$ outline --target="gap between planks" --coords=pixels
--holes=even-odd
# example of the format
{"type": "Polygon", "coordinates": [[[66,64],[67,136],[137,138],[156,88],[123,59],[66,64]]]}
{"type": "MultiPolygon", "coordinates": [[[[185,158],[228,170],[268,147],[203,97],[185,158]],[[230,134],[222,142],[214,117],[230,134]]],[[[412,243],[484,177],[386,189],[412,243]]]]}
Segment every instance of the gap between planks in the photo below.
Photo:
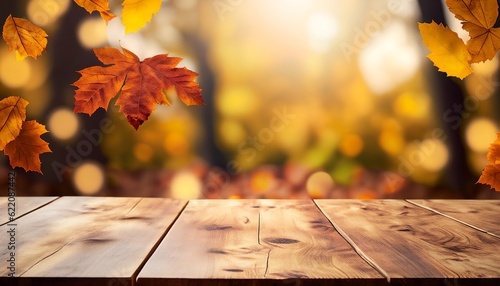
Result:
{"type": "Polygon", "coordinates": [[[168,233],[172,227],[174,225],[189,203],[189,199],[177,214],[176,216],[157,241],[150,250],[136,270],[133,274],[131,278],[132,282],[132,286],[133,286],[137,285],[138,281],[138,276],[139,274],[142,270],[145,265],[149,260],[168,233]]]}
{"type": "Polygon", "coordinates": [[[315,205],[330,223],[334,228],[347,242],[360,257],[384,277],[385,277],[388,283],[390,283],[390,279],[391,279],[387,272],[381,267],[359,248],[355,242],[350,238],[348,234],[344,231],[331,219],[329,217],[316,202],[315,200],[312,200],[315,205]]]}
{"type": "MultiPolygon", "coordinates": [[[[259,208],[258,219],[258,244],[261,245],[261,211],[259,208]]],[[[266,278],[267,272],[268,274],[269,265],[270,253],[272,249],[269,249],[268,253],[267,254],[266,262],[266,266],[263,277],[266,278]]]]}
{"type": "Polygon", "coordinates": [[[35,208],[20,215],[15,217],[14,220],[5,222],[6,223],[0,223],[0,227],[4,225],[8,224],[14,221],[17,221],[18,219],[23,217],[29,214],[46,206],[54,202],[62,197],[63,196],[58,196],[60,197],[56,197],[53,199],[35,208]]]}
{"type": "Polygon", "coordinates": [[[468,223],[449,215],[441,212],[428,206],[423,205],[408,199],[405,199],[405,201],[411,204],[435,213],[442,216],[455,221],[469,227],[486,234],[500,239],[500,236],[497,235],[481,228],[480,228],[468,223]]]}

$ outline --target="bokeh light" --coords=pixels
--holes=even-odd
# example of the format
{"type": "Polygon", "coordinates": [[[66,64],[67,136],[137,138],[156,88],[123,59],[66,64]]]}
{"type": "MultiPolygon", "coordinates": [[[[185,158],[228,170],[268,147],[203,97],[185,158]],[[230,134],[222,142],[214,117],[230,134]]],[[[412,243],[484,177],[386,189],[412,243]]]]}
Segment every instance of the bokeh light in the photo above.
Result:
{"type": "Polygon", "coordinates": [[[28,60],[17,61],[13,53],[8,53],[6,49],[2,49],[0,52],[0,81],[6,86],[13,89],[22,87],[28,83],[30,79],[32,70],[30,63],[28,60]]]}
{"type": "Polygon", "coordinates": [[[139,161],[146,162],[150,161],[153,156],[154,152],[153,148],[149,145],[144,143],[139,143],[135,145],[133,151],[135,158],[137,158],[139,161]]]}
{"type": "Polygon", "coordinates": [[[219,124],[219,128],[218,128],[220,135],[221,141],[225,146],[232,147],[236,146],[245,140],[246,133],[241,123],[235,120],[228,119],[222,120],[219,124]]]}
{"type": "Polygon", "coordinates": [[[233,87],[229,87],[222,90],[219,94],[217,98],[217,105],[218,109],[223,115],[235,117],[244,117],[255,113],[258,107],[258,101],[255,94],[250,87],[242,86],[237,86],[233,87]]]}
{"type": "Polygon", "coordinates": [[[307,22],[309,46],[316,52],[321,53],[325,53],[331,48],[331,44],[333,39],[337,33],[338,25],[335,19],[331,14],[323,12],[318,12],[308,17],[308,22],[307,22]]]}
{"type": "Polygon", "coordinates": [[[477,118],[472,121],[466,126],[466,130],[465,134],[466,142],[470,149],[476,152],[486,153],[490,145],[497,137],[496,133],[498,129],[497,125],[489,119],[483,118],[477,118]]]}
{"type": "Polygon", "coordinates": [[[186,171],[181,171],[176,173],[172,179],[170,187],[170,194],[173,198],[186,199],[195,199],[199,197],[201,193],[202,189],[202,185],[198,177],[196,177],[193,173],[186,171]]]}
{"type": "Polygon", "coordinates": [[[102,168],[99,164],[92,162],[85,162],[76,168],[73,175],[73,182],[78,192],[83,195],[93,195],[100,191],[103,187],[105,182],[105,177],[104,172],[102,168]]]}
{"type": "Polygon", "coordinates": [[[72,1],[70,0],[30,0],[27,6],[27,10],[28,18],[35,24],[40,26],[45,27],[54,23],[62,14],[66,12],[70,5],[72,1]]]}
{"type": "Polygon", "coordinates": [[[401,116],[411,119],[421,119],[428,115],[432,111],[430,110],[431,104],[430,99],[427,94],[420,93],[402,92],[395,100],[393,106],[395,113],[401,116]]]}
{"type": "Polygon", "coordinates": [[[312,198],[323,198],[327,197],[329,191],[333,188],[334,184],[332,177],[328,173],[320,171],[322,172],[317,172],[311,175],[307,180],[306,184],[306,188],[308,192],[312,198]]]}
{"type": "Polygon", "coordinates": [[[78,119],[73,111],[69,109],[65,108],[61,108],[52,112],[49,118],[48,123],[48,128],[51,133],[51,135],[58,139],[62,140],[66,140],[72,138],[77,132],[79,128],[79,124],[78,119]]]}
{"type": "Polygon", "coordinates": [[[431,150],[426,155],[422,162],[422,167],[427,170],[433,172],[437,172],[444,168],[448,161],[449,157],[449,153],[447,148],[445,144],[439,140],[427,139],[422,141],[421,145],[423,150],[431,150]]]}
{"type": "Polygon", "coordinates": [[[79,24],[78,31],[78,38],[82,46],[89,49],[103,46],[107,42],[106,23],[102,18],[98,17],[87,17],[79,24]]]}
{"type": "Polygon", "coordinates": [[[164,140],[164,146],[165,150],[169,155],[174,156],[181,156],[185,154],[188,150],[190,144],[185,135],[179,132],[171,132],[166,135],[166,136],[164,140]]]}
{"type": "Polygon", "coordinates": [[[364,144],[362,139],[359,135],[355,134],[348,134],[342,138],[339,147],[340,150],[345,156],[350,157],[354,157],[358,155],[362,151],[363,147],[364,144]]]}
{"type": "Polygon", "coordinates": [[[403,137],[402,128],[399,122],[393,119],[385,119],[382,125],[382,130],[379,136],[379,143],[382,149],[386,152],[391,155],[396,155],[400,154],[405,144],[404,135],[403,137]]]}
{"type": "Polygon", "coordinates": [[[362,52],[360,58],[360,69],[368,85],[375,94],[384,94],[392,90],[412,77],[420,66],[421,56],[419,48],[419,44],[406,25],[401,21],[394,20],[389,22],[387,28],[380,28],[379,34],[373,37],[362,52]]]}

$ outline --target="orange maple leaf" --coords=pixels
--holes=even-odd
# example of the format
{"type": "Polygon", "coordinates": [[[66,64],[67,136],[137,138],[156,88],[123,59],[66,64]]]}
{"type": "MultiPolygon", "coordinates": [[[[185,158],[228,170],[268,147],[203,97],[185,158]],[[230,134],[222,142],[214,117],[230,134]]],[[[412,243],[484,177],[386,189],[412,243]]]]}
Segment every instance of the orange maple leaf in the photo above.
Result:
{"type": "Polygon", "coordinates": [[[477,183],[480,183],[489,185],[494,189],[497,191],[500,191],[500,164],[490,164],[485,167],[477,183]]]}
{"type": "Polygon", "coordinates": [[[106,23],[116,17],[115,15],[110,12],[108,0],[74,0],[76,4],[83,8],[88,12],[91,13],[94,11],[98,11],[103,19],[107,22],[106,23]]]}
{"type": "Polygon", "coordinates": [[[452,13],[454,13],[456,18],[462,21],[462,27],[469,32],[470,39],[467,43],[468,50],[472,57],[471,63],[477,63],[492,59],[500,48],[500,28],[493,28],[494,25],[498,17],[498,4],[496,0],[446,0],[447,5],[452,13]]]}
{"type": "Polygon", "coordinates": [[[100,107],[106,110],[111,99],[120,94],[116,103],[120,107],[120,111],[126,115],[128,121],[136,130],[149,116],[156,107],[156,104],[170,104],[164,93],[165,90],[173,88],[183,103],[187,105],[204,105],[199,86],[194,80],[198,74],[186,68],[177,68],[176,66],[183,59],[175,57],[170,57],[166,54],[159,55],[140,61],[135,54],[122,47],[123,53],[112,47],[93,49],[97,57],[107,67],[93,66],[79,71],[81,77],[72,85],[78,88],[75,92],[75,112],[84,113],[91,115],[100,107]]]}
{"type": "Polygon", "coordinates": [[[48,143],[41,139],[39,136],[47,132],[44,125],[39,124],[34,120],[23,122],[21,132],[14,140],[7,144],[4,151],[7,156],[9,156],[11,167],[21,167],[28,171],[35,171],[41,173],[41,162],[38,155],[51,151],[48,146],[48,143]]]}
{"type": "Polygon", "coordinates": [[[2,34],[5,41],[9,47],[9,51],[16,50],[16,57],[19,59],[23,59],[28,56],[30,56],[36,59],[46,48],[47,44],[47,35],[45,31],[28,20],[21,18],[13,17],[9,15],[6,20],[4,25],[2,34]]]}
{"type": "Polygon", "coordinates": [[[7,144],[15,139],[19,134],[21,130],[22,123],[26,118],[26,107],[28,104],[28,102],[20,97],[12,96],[0,101],[0,150],[3,150],[7,144]]]}
{"type": "Polygon", "coordinates": [[[500,132],[498,132],[497,135],[497,139],[490,145],[489,150],[487,156],[488,161],[492,164],[495,164],[500,163],[500,132]]]}

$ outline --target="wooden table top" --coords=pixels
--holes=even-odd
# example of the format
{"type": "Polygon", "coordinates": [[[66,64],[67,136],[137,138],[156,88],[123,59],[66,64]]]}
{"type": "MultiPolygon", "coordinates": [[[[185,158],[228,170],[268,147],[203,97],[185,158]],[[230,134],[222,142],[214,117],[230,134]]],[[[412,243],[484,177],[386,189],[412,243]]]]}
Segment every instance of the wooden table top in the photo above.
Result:
{"type": "Polygon", "coordinates": [[[0,285],[229,285],[434,285],[447,286],[500,285],[500,201],[472,200],[193,200],[189,201],[163,198],[57,197],[17,197],[15,220],[9,222],[8,197],[0,197],[0,285]]]}

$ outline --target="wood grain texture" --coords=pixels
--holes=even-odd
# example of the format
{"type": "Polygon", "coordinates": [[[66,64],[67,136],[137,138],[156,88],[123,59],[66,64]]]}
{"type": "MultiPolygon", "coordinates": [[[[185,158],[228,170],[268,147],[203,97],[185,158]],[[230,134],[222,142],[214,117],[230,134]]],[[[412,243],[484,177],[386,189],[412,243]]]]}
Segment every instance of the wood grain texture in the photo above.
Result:
{"type": "Polygon", "coordinates": [[[331,285],[333,280],[340,284],[349,282],[345,278],[354,278],[360,283],[368,285],[385,285],[385,279],[357,255],[347,242],[338,234],[312,201],[246,200],[198,200],[190,202],[175,224],[139,274],[138,285],[163,285],[170,283],[175,285],[274,285],[278,281],[290,281],[294,280],[315,285],[331,285]]]}
{"type": "Polygon", "coordinates": [[[500,237],[500,200],[408,200],[409,202],[426,207],[462,222],[473,226],[485,231],[496,235],[500,237]]]}
{"type": "MultiPolygon", "coordinates": [[[[155,246],[161,239],[171,224],[185,205],[187,201],[155,198],[114,198],[92,197],[62,197],[45,207],[17,220],[16,233],[16,277],[15,284],[37,285],[49,282],[64,285],[70,282],[76,285],[120,285],[124,283],[131,285],[136,272],[155,246]]],[[[0,285],[8,285],[15,282],[6,276],[8,270],[2,267],[0,271],[0,285]]],[[[9,255],[4,247],[0,251],[0,261],[6,261],[9,255]]],[[[9,226],[5,225],[0,228],[0,233],[6,233],[9,226]]]]}
{"type": "MultiPolygon", "coordinates": [[[[16,214],[15,217],[16,219],[51,202],[57,199],[59,197],[30,197],[23,196],[19,197],[15,197],[15,210],[16,214]]],[[[11,204],[9,207],[9,197],[0,197],[0,226],[9,222],[8,212],[8,208],[13,206],[11,204]]]]}
{"type": "Polygon", "coordinates": [[[306,200],[302,201],[284,200],[262,200],[260,210],[260,243],[269,249],[268,267],[265,277],[274,278],[334,278],[339,279],[356,278],[369,278],[383,280],[383,276],[363,260],[332,226],[328,220],[312,201],[306,200]]]}
{"type": "Polygon", "coordinates": [[[474,281],[473,285],[500,285],[500,240],[430,211],[416,206],[404,201],[386,200],[361,201],[356,200],[316,200],[317,204],[337,228],[343,232],[368,256],[388,274],[392,282],[397,282],[407,278],[429,279],[437,283],[446,279],[452,279],[473,278],[482,278],[474,281]]]}

